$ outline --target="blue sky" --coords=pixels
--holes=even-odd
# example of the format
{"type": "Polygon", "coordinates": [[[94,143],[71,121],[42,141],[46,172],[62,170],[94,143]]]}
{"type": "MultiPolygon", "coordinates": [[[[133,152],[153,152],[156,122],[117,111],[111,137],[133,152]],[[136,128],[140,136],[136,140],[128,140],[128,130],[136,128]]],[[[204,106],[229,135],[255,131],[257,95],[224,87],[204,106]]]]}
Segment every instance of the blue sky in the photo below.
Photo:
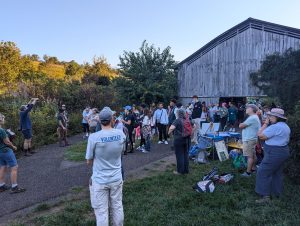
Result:
{"type": "Polygon", "coordinates": [[[94,56],[105,56],[113,66],[117,66],[119,59],[124,50],[131,51],[137,51],[144,39],[162,49],[170,45],[177,61],[181,61],[211,40],[228,29],[250,17],[293,27],[300,28],[300,0],[253,0],[249,1],[237,0],[212,0],[208,1],[198,0],[101,0],[0,0],[0,40],[7,41],[14,41],[24,54],[32,54],[56,56],[61,60],[69,61],[73,59],[80,63],[91,62],[94,56]]]}

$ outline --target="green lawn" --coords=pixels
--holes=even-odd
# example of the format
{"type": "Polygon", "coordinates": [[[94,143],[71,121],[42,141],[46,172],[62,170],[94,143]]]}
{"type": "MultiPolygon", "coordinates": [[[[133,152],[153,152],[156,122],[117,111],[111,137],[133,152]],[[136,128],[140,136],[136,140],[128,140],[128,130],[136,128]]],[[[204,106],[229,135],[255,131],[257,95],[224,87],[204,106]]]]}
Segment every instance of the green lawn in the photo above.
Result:
{"type": "Polygon", "coordinates": [[[79,162],[77,161],[84,161],[85,159],[85,154],[87,143],[87,141],[84,141],[77,144],[71,146],[66,149],[65,153],[65,157],[67,160],[79,162]]]}
{"type": "MultiPolygon", "coordinates": [[[[273,200],[270,204],[262,205],[255,204],[256,195],[254,189],[255,177],[248,179],[239,177],[239,174],[232,169],[229,161],[222,163],[216,161],[208,165],[191,165],[191,173],[187,176],[176,176],[172,174],[173,167],[164,172],[152,177],[125,183],[124,190],[124,199],[125,225],[156,225],[168,225],[172,226],[181,225],[278,225],[300,225],[300,186],[291,184],[287,179],[285,183],[285,193],[282,198],[273,200]],[[210,194],[198,193],[192,190],[192,186],[207,172],[215,165],[218,166],[221,172],[234,172],[236,175],[232,184],[222,185],[217,185],[215,192],[210,194]]],[[[80,201],[72,202],[67,204],[61,212],[50,215],[42,216],[35,219],[35,225],[54,225],[58,226],[67,225],[94,225],[95,223],[88,199],[80,201]]]]}

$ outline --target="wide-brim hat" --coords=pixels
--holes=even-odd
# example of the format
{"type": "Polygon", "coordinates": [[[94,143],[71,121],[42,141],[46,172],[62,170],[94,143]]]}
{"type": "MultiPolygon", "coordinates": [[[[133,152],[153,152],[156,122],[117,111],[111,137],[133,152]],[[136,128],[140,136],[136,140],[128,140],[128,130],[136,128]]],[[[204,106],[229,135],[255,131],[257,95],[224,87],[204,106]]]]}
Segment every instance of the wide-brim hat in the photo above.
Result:
{"type": "Polygon", "coordinates": [[[283,109],[277,108],[273,108],[271,111],[267,112],[267,115],[273,116],[284,119],[287,119],[287,116],[286,118],[285,113],[283,109]]]}

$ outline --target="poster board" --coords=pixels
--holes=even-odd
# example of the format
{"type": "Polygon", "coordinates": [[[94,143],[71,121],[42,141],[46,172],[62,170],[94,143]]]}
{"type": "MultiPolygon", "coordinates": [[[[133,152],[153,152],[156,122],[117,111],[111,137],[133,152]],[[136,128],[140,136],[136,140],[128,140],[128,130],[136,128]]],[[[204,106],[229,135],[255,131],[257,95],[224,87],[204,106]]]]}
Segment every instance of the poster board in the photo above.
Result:
{"type": "Polygon", "coordinates": [[[221,162],[226,160],[229,159],[229,156],[227,148],[225,144],[225,141],[223,140],[221,141],[215,142],[215,146],[218,156],[218,157],[221,162]]]}
{"type": "Polygon", "coordinates": [[[218,132],[220,127],[220,123],[203,123],[200,132],[201,135],[205,135],[205,134],[218,132]]]}

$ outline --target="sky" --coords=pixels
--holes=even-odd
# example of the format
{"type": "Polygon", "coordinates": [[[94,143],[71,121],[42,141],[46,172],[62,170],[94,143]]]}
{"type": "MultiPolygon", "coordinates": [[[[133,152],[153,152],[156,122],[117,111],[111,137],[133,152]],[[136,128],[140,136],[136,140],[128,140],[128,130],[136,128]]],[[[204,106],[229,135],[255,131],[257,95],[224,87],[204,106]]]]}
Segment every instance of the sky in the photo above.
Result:
{"type": "Polygon", "coordinates": [[[113,67],[117,67],[120,55],[125,51],[132,51],[136,52],[144,40],[163,49],[169,45],[176,61],[181,61],[210,41],[230,28],[250,17],[296,28],[300,28],[300,0],[207,0],[80,0],[0,0],[0,41],[14,41],[24,54],[37,54],[41,57],[45,54],[58,57],[59,60],[68,61],[74,60],[80,63],[91,62],[95,56],[104,56],[113,67]]]}

